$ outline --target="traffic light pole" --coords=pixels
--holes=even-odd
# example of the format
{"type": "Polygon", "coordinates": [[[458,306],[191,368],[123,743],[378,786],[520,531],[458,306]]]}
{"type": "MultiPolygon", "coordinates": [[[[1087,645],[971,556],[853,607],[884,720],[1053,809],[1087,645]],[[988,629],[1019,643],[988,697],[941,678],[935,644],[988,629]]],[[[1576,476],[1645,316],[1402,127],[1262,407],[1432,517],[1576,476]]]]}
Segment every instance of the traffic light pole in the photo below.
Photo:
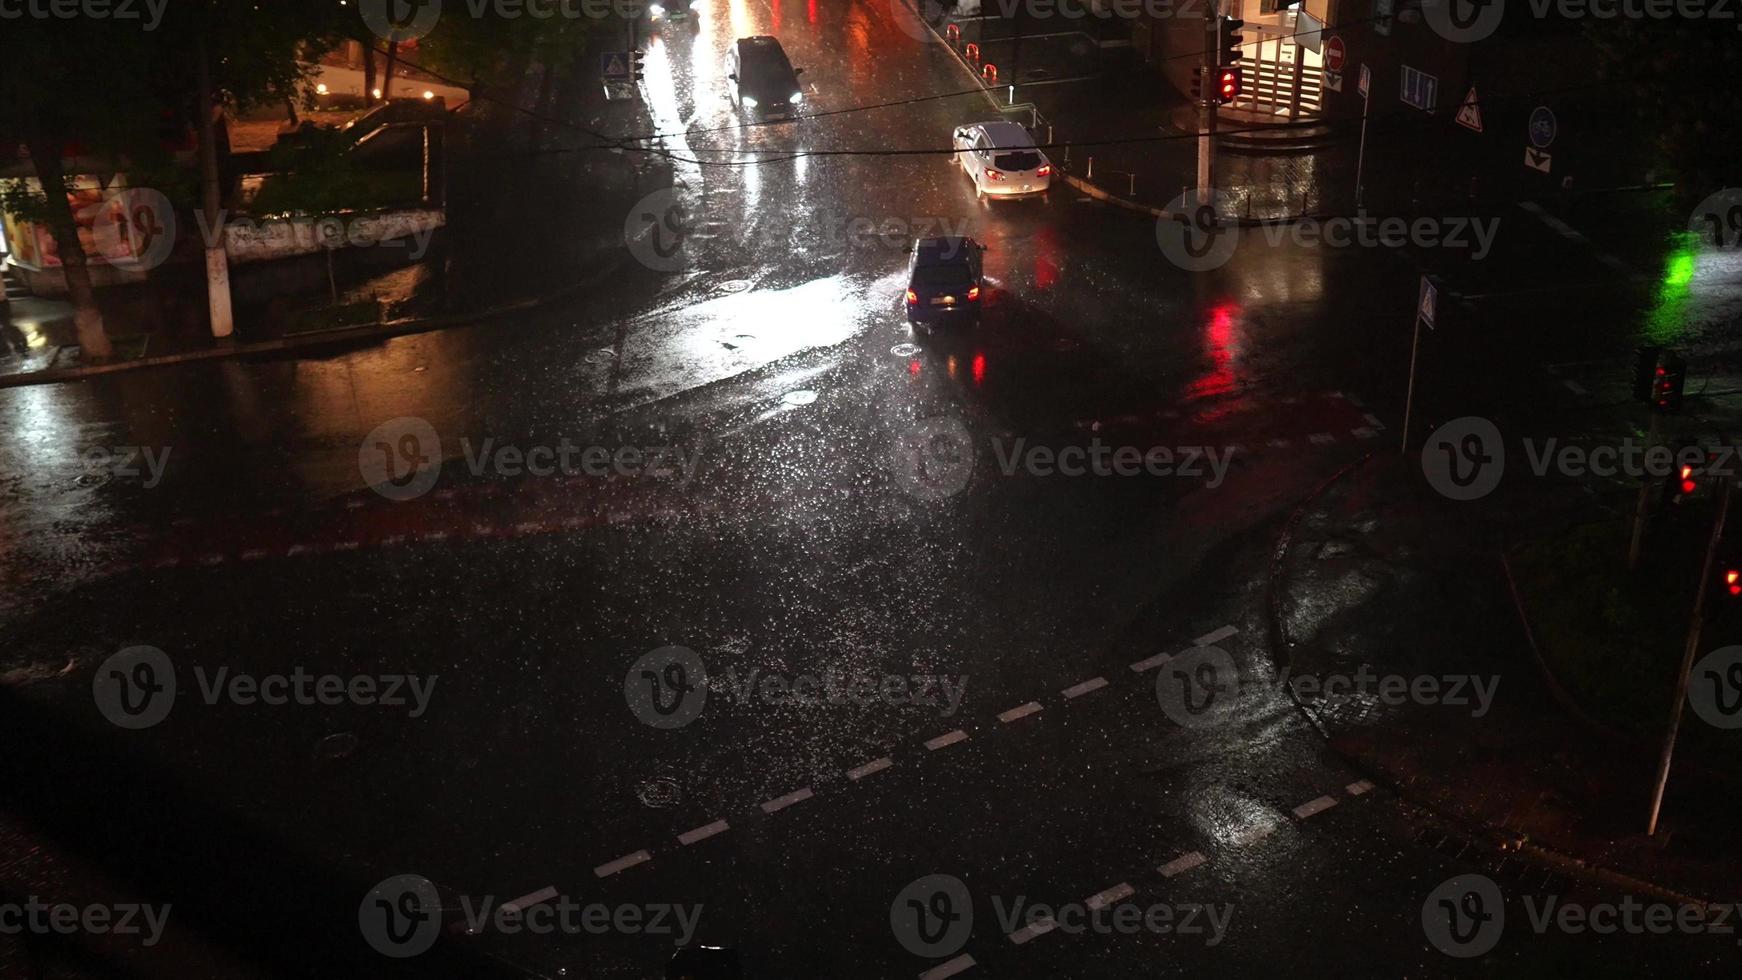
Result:
{"type": "MultiPolygon", "coordinates": [[[[1642,544],[1652,478],[1648,472],[1641,475],[1641,483],[1633,515],[1628,558],[1628,570],[1636,570],[1642,550],[1642,544]]],[[[1656,444],[1659,432],[1660,414],[1653,409],[1650,416],[1650,424],[1647,439],[1646,452],[1656,444]]]]}
{"type": "Polygon", "coordinates": [[[1413,398],[1416,377],[1417,359],[1421,331],[1422,317],[1418,309],[1415,319],[1406,394],[1406,403],[1402,423],[1402,432],[1400,454],[1407,455],[1410,438],[1413,398]]]}
{"type": "Polygon", "coordinates": [[[1687,698],[1691,672],[1703,630],[1703,614],[1706,597],[1710,591],[1718,547],[1722,539],[1734,478],[1727,477],[1721,481],[1718,509],[1702,565],[1702,569],[1677,682],[1668,729],[1657,769],[1647,829],[1648,836],[1655,836],[1684,704],[1687,698]]]}
{"type": "Polygon", "coordinates": [[[1216,127],[1216,114],[1212,89],[1216,57],[1218,52],[1218,30],[1220,19],[1220,4],[1205,6],[1202,63],[1200,71],[1198,163],[1197,184],[1197,202],[1200,207],[1210,204],[1213,185],[1213,158],[1216,127]]]}

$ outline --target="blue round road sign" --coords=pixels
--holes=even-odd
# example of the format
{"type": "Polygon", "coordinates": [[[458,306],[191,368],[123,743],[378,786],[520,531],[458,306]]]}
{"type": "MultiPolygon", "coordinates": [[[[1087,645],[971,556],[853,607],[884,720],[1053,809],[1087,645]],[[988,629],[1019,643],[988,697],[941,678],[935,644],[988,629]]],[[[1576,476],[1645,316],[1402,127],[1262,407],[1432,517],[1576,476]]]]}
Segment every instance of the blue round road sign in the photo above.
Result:
{"type": "Polygon", "coordinates": [[[1546,149],[1554,142],[1558,131],[1558,123],[1552,111],[1547,106],[1538,106],[1532,112],[1529,122],[1529,140],[1536,149],[1546,149]]]}

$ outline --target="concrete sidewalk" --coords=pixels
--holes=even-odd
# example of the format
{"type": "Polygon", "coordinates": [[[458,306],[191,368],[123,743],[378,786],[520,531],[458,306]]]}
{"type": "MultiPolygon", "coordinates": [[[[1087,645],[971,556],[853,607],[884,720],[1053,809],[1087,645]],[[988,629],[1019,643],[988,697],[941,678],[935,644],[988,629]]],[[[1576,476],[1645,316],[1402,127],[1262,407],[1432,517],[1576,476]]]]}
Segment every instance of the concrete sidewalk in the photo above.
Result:
{"type": "Polygon", "coordinates": [[[1477,510],[1441,498],[1423,484],[1418,456],[1386,453],[1353,467],[1301,507],[1279,543],[1271,580],[1272,637],[1279,670],[1316,677],[1372,675],[1434,680],[1447,693],[1449,679],[1466,678],[1462,704],[1411,696],[1396,704],[1367,693],[1337,700],[1299,695],[1295,699],[1336,752],[1407,799],[1471,829],[1493,846],[1629,888],[1704,901],[1730,901],[1742,876],[1742,853],[1731,840],[1742,793],[1692,757],[1677,758],[1657,837],[1643,835],[1657,745],[1623,739],[1589,724],[1562,701],[1523,626],[1500,556],[1503,547],[1572,513],[1549,500],[1495,502],[1494,509],[1477,510]]]}

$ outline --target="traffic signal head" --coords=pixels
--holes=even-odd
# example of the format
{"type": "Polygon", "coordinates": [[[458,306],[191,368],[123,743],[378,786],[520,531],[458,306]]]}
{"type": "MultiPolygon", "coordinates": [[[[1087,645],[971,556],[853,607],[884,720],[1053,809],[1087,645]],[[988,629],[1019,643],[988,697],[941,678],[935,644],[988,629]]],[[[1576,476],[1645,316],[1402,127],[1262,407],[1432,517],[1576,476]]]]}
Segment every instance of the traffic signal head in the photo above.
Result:
{"type": "Polygon", "coordinates": [[[1730,597],[1742,597],[1742,567],[1731,564],[1721,570],[1721,579],[1724,594],[1730,597]]]}
{"type": "Polygon", "coordinates": [[[1205,98],[1204,90],[1206,70],[1202,65],[1192,66],[1191,90],[1190,94],[1194,103],[1200,102],[1205,98]]]}
{"type": "Polygon", "coordinates": [[[1216,72],[1216,87],[1215,98],[1218,103],[1224,105],[1231,103],[1239,96],[1241,89],[1242,74],[1241,69],[1230,67],[1217,67],[1216,72]]]}
{"type": "Polygon", "coordinates": [[[630,52],[630,63],[632,79],[635,81],[641,81],[644,77],[644,70],[645,52],[640,50],[634,50],[630,52]]]}
{"type": "Polygon", "coordinates": [[[1239,32],[1244,25],[1244,20],[1238,17],[1222,16],[1218,25],[1220,44],[1218,64],[1222,66],[1232,66],[1242,58],[1241,47],[1244,38],[1239,32]]]}
{"type": "Polygon", "coordinates": [[[1663,413],[1679,412],[1682,408],[1686,369],[1684,359],[1672,352],[1663,352],[1655,366],[1651,382],[1650,405],[1653,411],[1663,413]]]}

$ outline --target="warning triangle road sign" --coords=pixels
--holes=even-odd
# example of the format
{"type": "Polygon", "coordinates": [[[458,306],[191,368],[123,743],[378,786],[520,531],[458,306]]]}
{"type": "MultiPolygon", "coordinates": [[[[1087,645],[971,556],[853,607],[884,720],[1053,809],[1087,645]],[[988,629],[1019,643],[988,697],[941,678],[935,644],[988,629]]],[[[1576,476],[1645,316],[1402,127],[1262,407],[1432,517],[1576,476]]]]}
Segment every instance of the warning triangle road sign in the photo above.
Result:
{"type": "Polygon", "coordinates": [[[1455,120],[1458,124],[1478,133],[1484,132],[1479,100],[1476,89],[1473,85],[1456,115],[1455,120]]]}

